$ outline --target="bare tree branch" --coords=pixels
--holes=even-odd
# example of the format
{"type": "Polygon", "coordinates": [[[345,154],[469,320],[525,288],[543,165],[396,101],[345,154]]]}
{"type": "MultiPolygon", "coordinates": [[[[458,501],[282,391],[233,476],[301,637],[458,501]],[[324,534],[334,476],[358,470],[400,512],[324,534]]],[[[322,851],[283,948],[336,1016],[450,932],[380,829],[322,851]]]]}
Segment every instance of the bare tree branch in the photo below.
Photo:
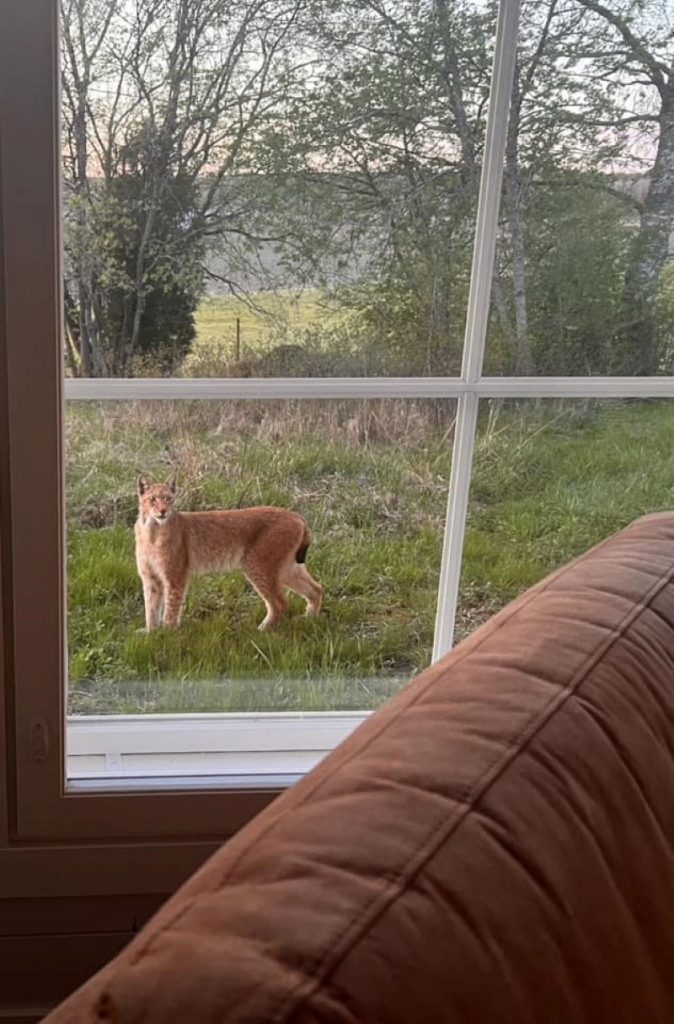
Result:
{"type": "Polygon", "coordinates": [[[643,42],[634,34],[627,21],[614,10],[595,0],[577,0],[580,4],[602,17],[617,30],[626,43],[629,50],[647,71],[649,80],[658,90],[662,96],[666,85],[666,78],[669,74],[669,67],[658,59],[648,50],[643,42]]]}

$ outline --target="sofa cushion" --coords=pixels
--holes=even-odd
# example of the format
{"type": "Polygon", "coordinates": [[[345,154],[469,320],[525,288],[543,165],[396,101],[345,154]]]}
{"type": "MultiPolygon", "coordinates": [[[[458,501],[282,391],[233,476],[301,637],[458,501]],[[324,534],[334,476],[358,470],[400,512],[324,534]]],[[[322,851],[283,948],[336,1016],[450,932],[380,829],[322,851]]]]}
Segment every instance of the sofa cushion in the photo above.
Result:
{"type": "Polygon", "coordinates": [[[168,903],[122,954],[47,1019],[52,1024],[109,1021],[119,1024],[224,1024],[392,1024],[478,1022],[595,1022],[673,1022],[674,1015],[674,514],[642,519],[526,593],[378,711],[329,757],[226,844],[168,903]]]}

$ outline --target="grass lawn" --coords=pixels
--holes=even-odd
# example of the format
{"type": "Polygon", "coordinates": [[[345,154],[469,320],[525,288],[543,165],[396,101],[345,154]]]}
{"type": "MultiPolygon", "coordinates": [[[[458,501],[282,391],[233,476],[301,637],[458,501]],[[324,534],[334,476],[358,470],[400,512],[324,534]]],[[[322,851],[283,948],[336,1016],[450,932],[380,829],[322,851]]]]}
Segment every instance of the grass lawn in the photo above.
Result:
{"type": "MultiPolygon", "coordinates": [[[[68,418],[68,495],[70,706],[72,712],[307,710],[374,707],[428,662],[432,643],[439,561],[451,458],[452,410],[447,404],[390,402],[223,403],[70,403],[68,418]],[[136,634],[143,621],[142,596],[133,556],[135,470],[165,475],[175,469],[183,488],[183,507],[199,509],[274,502],[302,511],[316,535],[307,562],[327,591],[323,615],[316,621],[304,619],[300,599],[291,600],[291,613],[274,634],[256,631],[264,607],[240,576],[206,577],[193,583],[180,631],[136,634]]],[[[493,407],[481,416],[464,564],[459,629],[464,635],[528,585],[638,515],[673,505],[674,404],[665,401],[587,406],[574,402],[493,407]]]]}
{"type": "Polygon", "coordinates": [[[235,361],[237,320],[240,328],[240,358],[245,359],[260,355],[273,345],[284,340],[281,336],[285,330],[321,325],[325,326],[338,322],[343,315],[328,301],[320,290],[309,289],[296,293],[285,290],[253,293],[246,301],[235,296],[206,297],[200,304],[195,316],[197,335],[192,352],[185,361],[185,371],[189,374],[202,373],[209,375],[209,364],[211,360],[218,364],[235,361]]]}

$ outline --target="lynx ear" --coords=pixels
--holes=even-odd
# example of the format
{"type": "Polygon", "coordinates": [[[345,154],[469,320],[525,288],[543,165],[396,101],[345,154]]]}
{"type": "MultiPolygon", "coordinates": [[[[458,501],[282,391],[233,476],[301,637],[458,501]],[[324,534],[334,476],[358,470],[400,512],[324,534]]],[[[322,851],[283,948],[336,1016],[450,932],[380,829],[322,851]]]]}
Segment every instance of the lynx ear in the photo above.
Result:
{"type": "Polygon", "coordinates": [[[137,487],[139,496],[142,496],[150,486],[150,483],[148,479],[145,475],[139,474],[137,478],[137,487]]]}
{"type": "Polygon", "coordinates": [[[176,477],[172,475],[167,481],[166,485],[174,496],[177,492],[177,484],[176,477]]]}

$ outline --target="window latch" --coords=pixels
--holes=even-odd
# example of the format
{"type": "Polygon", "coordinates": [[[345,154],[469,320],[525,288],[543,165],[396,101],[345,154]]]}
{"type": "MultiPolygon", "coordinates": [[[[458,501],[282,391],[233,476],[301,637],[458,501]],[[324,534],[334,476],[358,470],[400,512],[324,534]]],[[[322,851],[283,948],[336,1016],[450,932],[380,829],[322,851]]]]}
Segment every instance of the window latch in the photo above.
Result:
{"type": "Polygon", "coordinates": [[[34,762],[41,763],[46,759],[49,748],[48,732],[46,723],[42,721],[33,721],[30,726],[30,749],[34,762]]]}

